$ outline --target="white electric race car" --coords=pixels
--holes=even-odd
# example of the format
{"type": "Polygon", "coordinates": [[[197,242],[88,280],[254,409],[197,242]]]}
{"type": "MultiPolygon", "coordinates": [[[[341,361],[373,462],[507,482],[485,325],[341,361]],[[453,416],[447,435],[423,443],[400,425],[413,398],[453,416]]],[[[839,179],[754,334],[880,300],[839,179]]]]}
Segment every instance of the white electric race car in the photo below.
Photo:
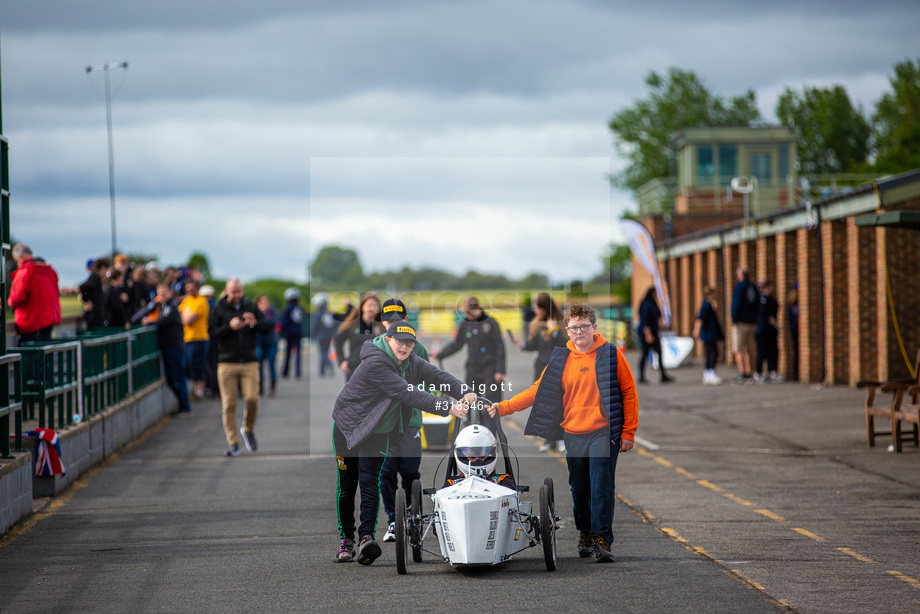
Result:
{"type": "MultiPolygon", "coordinates": [[[[460,460],[464,471],[458,471],[459,448],[453,444],[447,456],[447,478],[460,473],[460,479],[453,479],[453,485],[423,490],[420,480],[415,480],[408,495],[403,488],[397,489],[395,501],[396,566],[399,574],[407,574],[408,550],[411,550],[413,562],[422,562],[422,553],[426,552],[454,566],[485,566],[498,564],[531,547],[542,545],[546,569],[553,572],[556,567],[556,546],[555,535],[559,518],[555,515],[553,483],[552,478],[546,478],[539,490],[539,514],[534,514],[532,502],[520,500],[520,494],[529,490],[527,486],[518,485],[513,489],[501,485],[478,475],[460,460]],[[425,543],[433,535],[437,537],[440,553],[425,549],[425,543]],[[430,495],[433,508],[426,514],[423,504],[423,495],[430,495]]],[[[514,479],[509,453],[514,453],[507,445],[499,421],[490,418],[484,409],[491,402],[480,398],[477,411],[471,410],[468,419],[488,428],[501,451],[506,473],[514,479]]],[[[489,467],[489,471],[496,466],[496,458],[489,467]]],[[[458,437],[462,436],[462,430],[457,427],[458,437]]]]}

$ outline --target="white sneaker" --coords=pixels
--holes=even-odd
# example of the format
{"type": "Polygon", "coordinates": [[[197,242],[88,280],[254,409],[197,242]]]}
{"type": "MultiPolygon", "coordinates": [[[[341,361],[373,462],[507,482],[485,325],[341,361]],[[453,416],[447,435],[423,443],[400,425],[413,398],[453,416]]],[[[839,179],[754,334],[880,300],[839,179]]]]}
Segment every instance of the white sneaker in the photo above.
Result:
{"type": "Polygon", "coordinates": [[[753,377],[753,381],[758,384],[762,383],[766,382],[765,381],[764,377],[760,374],[755,372],[752,376],[753,377]]]}
{"type": "Polygon", "coordinates": [[[395,531],[395,522],[390,522],[387,530],[383,538],[382,542],[394,542],[396,538],[395,531]]]}
{"type": "Polygon", "coordinates": [[[704,370],[702,382],[705,385],[711,385],[715,383],[714,379],[715,375],[713,371],[709,370],[704,370]]]}
{"type": "Polygon", "coordinates": [[[770,375],[769,380],[771,383],[781,383],[785,381],[783,377],[776,373],[774,373],[770,375]]]}
{"type": "Polygon", "coordinates": [[[722,384],[724,380],[715,373],[715,371],[711,371],[711,379],[710,384],[715,385],[720,385],[722,384]]]}
{"type": "Polygon", "coordinates": [[[565,453],[566,449],[566,448],[565,444],[563,440],[560,440],[556,442],[556,448],[557,452],[561,453],[565,453]]]}
{"type": "Polygon", "coordinates": [[[539,451],[542,452],[546,452],[550,451],[553,447],[553,444],[549,443],[550,442],[545,442],[539,446],[539,451]]]}

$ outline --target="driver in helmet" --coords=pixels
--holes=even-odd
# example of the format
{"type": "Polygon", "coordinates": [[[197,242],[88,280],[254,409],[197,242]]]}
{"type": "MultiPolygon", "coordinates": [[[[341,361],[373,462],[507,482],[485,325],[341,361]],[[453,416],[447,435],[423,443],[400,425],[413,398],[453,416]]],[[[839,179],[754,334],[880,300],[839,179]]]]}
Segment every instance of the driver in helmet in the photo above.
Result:
{"type": "Polygon", "coordinates": [[[512,476],[506,473],[499,474],[494,471],[497,464],[497,442],[491,431],[480,425],[470,425],[461,430],[454,443],[454,455],[457,466],[462,474],[448,477],[445,483],[445,487],[454,485],[466,478],[472,476],[477,476],[516,491],[516,485],[512,476]]]}

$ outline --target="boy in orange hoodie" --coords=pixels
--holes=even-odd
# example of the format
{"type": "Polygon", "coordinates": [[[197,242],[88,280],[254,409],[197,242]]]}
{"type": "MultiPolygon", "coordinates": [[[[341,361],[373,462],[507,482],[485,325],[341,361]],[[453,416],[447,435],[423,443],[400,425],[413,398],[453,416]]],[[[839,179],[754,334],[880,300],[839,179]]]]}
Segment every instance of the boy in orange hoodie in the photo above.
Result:
{"type": "Polygon", "coordinates": [[[632,449],[637,425],[638,400],[632,370],[618,349],[597,332],[596,313],[588,304],[574,304],[565,313],[565,323],[570,339],[565,348],[557,348],[540,378],[528,389],[510,399],[489,406],[489,414],[503,416],[532,407],[524,433],[553,440],[564,439],[576,528],[581,532],[577,551],[583,559],[593,554],[598,563],[612,562],[615,473],[618,453],[632,449]]]}

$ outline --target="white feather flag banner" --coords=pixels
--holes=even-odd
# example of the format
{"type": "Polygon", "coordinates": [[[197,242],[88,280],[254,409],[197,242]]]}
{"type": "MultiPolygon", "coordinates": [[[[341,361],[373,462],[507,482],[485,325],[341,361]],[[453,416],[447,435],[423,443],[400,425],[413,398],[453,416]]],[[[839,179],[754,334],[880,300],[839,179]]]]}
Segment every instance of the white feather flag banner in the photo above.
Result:
{"type": "Polygon", "coordinates": [[[670,326],[671,318],[670,300],[666,288],[662,282],[653,240],[648,230],[641,224],[632,220],[620,220],[622,230],[632,253],[641,266],[647,270],[653,277],[654,283],[658,297],[663,323],[666,327],[670,326]]]}

